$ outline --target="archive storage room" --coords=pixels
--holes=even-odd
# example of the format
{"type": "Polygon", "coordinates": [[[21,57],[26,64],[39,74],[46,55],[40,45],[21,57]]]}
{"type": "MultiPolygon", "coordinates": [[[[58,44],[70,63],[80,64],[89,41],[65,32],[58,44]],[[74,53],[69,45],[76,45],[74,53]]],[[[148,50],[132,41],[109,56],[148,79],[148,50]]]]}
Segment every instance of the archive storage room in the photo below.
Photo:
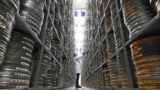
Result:
{"type": "Polygon", "coordinates": [[[160,90],[160,0],[0,0],[0,90],[160,90]],[[77,78],[75,66],[76,66],[75,59],[75,54],[83,54],[80,61],[82,71],[80,74],[79,87],[76,87],[77,78]],[[82,18],[79,18],[77,22],[76,20],[78,13],[81,13],[82,18]],[[80,39],[81,45],[77,45],[78,40],[80,39]],[[82,46],[79,52],[77,46],[82,46]],[[76,28],[79,25],[84,27],[76,28]],[[83,31],[82,35],[80,35],[80,31],[83,31]],[[84,25],[80,24],[83,20],[84,25]]]}

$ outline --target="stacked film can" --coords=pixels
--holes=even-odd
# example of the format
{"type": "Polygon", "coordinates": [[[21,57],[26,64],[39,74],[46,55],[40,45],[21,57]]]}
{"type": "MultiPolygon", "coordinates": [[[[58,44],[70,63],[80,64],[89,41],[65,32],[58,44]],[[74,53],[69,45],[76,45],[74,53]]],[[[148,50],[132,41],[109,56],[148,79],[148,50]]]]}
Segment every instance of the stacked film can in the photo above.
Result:
{"type": "Polygon", "coordinates": [[[131,47],[132,59],[134,63],[136,72],[136,75],[138,79],[138,84],[139,88],[153,89],[157,89],[160,88],[159,84],[160,82],[159,76],[160,74],[160,68],[159,70],[160,64],[160,50],[159,52],[160,46],[160,36],[149,36],[151,37],[147,37],[133,42],[130,46],[131,47]]]}

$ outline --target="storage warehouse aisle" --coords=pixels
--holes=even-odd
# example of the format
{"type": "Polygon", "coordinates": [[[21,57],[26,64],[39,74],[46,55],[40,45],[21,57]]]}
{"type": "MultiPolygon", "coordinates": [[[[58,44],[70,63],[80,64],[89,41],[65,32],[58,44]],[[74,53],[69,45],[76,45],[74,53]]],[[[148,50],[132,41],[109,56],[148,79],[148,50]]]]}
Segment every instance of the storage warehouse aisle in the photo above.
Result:
{"type": "MultiPolygon", "coordinates": [[[[77,6],[73,6],[75,0],[0,0],[0,90],[159,90],[160,88],[160,24],[159,26],[160,18],[160,0],[86,0],[86,5],[76,4],[77,6]],[[75,88],[76,75],[75,72],[75,64],[73,59],[77,49],[77,46],[81,46],[84,50],[89,52],[83,56],[82,65],[81,84],[83,88],[75,88]],[[88,13],[81,13],[82,17],[86,15],[86,22],[83,18],[85,31],[83,32],[85,39],[75,33],[74,26],[82,22],[80,18],[75,24],[73,10],[79,10],[78,6],[85,6],[81,11],[85,11],[88,13]],[[84,43],[80,45],[76,45],[76,37],[84,43]]],[[[83,2],[83,0],[79,0],[76,2],[83,2]]],[[[82,28],[76,31],[81,31],[82,28]]]]}

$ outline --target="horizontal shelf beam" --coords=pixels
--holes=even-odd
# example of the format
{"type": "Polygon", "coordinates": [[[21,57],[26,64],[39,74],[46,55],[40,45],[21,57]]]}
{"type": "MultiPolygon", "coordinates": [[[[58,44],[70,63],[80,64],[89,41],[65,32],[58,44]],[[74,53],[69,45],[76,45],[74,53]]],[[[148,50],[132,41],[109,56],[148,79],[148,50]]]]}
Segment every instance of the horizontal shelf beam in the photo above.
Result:
{"type": "MultiPolygon", "coordinates": [[[[140,32],[136,34],[135,37],[134,37],[126,42],[126,43],[119,48],[118,51],[113,54],[111,58],[115,57],[116,55],[117,54],[121,51],[127,46],[129,46],[132,42],[141,38],[148,37],[146,36],[159,35],[160,33],[160,29],[159,31],[160,25],[159,26],[160,19],[160,15],[156,15],[151,21],[144,26],[145,27],[140,30],[142,31],[138,31],[140,32]]],[[[86,80],[91,76],[105,64],[108,62],[106,61],[100,65],[88,76],[83,80],[86,80]]],[[[129,90],[131,89],[110,89],[113,90],[129,90]]],[[[145,89],[141,89],[134,88],[134,89],[131,90],[144,90],[145,89]]],[[[107,34],[106,32],[105,37],[107,37],[108,33],[107,34]]],[[[105,39],[106,38],[103,38],[103,42],[105,39]]],[[[156,90],[158,89],[154,89],[152,90],[156,90]]],[[[108,88],[107,90],[109,90],[108,88]]],[[[145,90],[147,90],[146,88],[145,90]]]]}
{"type": "MultiPolygon", "coordinates": [[[[52,53],[48,51],[47,48],[46,46],[45,48],[45,44],[44,46],[41,40],[40,40],[38,36],[36,36],[29,26],[27,24],[22,18],[21,16],[20,18],[20,15],[16,13],[15,16],[16,14],[16,27],[15,28],[19,31],[28,35],[31,35],[36,42],[40,45],[44,47],[45,51],[53,57],[51,58],[55,58],[54,59],[64,71],[65,69],[63,67],[60,63],[55,57],[55,56],[51,54],[52,53]]],[[[70,75],[68,76],[72,78],[70,75]]],[[[67,71],[65,71],[65,72],[66,72],[67,71]]],[[[67,73],[67,75],[68,75],[68,74],[67,73]]]]}
{"type": "MultiPolygon", "coordinates": [[[[106,16],[104,12],[102,18],[100,21],[100,25],[98,26],[98,30],[96,34],[94,39],[96,39],[98,35],[100,27],[102,23],[105,18],[105,17],[106,16]]],[[[111,2],[111,0],[109,0],[106,7],[104,11],[107,12],[107,8],[108,9],[111,2]]]]}

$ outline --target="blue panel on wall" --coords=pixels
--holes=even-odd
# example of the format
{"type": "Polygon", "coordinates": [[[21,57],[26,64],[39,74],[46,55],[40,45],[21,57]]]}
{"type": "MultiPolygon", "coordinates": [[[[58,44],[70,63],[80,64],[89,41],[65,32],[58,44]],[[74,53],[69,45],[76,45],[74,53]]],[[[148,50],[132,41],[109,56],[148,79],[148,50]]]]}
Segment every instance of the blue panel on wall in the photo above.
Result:
{"type": "Polygon", "coordinates": [[[78,12],[76,10],[74,13],[74,16],[78,16],[78,12]]]}
{"type": "Polygon", "coordinates": [[[84,17],[85,16],[85,12],[81,12],[81,16],[84,17]]]}

